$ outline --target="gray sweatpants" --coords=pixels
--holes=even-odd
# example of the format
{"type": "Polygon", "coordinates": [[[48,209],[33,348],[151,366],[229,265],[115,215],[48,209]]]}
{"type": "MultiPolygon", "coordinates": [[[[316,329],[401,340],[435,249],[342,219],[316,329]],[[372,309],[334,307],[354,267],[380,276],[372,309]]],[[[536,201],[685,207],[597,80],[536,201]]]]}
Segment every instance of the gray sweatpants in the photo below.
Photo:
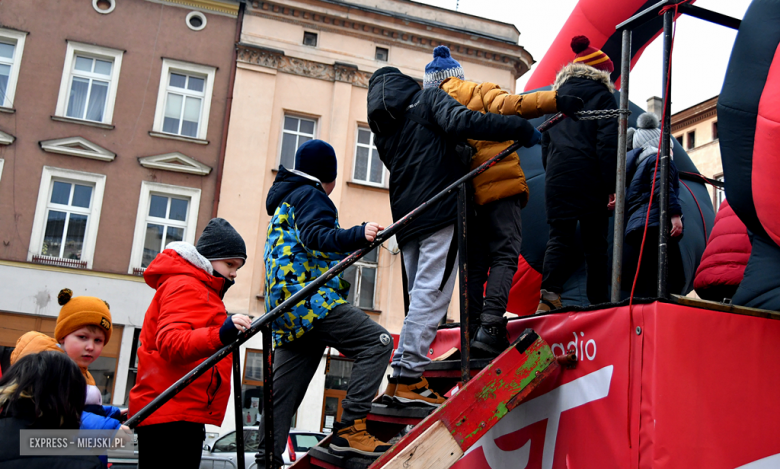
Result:
{"type": "Polygon", "coordinates": [[[393,377],[421,377],[425,367],[431,360],[428,356],[428,350],[435,337],[438,325],[445,316],[451,299],[456,277],[457,262],[457,239],[454,223],[428,236],[408,242],[401,248],[406,275],[409,300],[409,310],[402,328],[398,347],[392,359],[393,377]]]}
{"type": "MultiPolygon", "coordinates": [[[[342,304],[331,310],[327,316],[315,322],[313,329],[291,342],[275,348],[273,360],[274,373],[273,388],[274,444],[277,461],[281,466],[281,456],[287,443],[292,418],[302,401],[327,345],[334,347],[341,353],[354,361],[346,396],[343,400],[341,422],[346,423],[365,418],[371,409],[372,401],[382,381],[393,346],[392,338],[383,327],[371,320],[365,312],[349,304],[342,304]]],[[[261,419],[258,457],[264,458],[264,423],[261,419]]]]}

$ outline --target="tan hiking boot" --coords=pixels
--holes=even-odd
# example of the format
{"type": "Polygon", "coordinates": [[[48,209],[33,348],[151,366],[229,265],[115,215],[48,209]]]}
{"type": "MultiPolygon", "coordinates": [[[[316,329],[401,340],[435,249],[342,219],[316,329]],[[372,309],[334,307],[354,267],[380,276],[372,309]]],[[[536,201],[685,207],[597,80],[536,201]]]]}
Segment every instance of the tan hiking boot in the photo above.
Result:
{"type": "Polygon", "coordinates": [[[430,389],[427,380],[421,376],[420,380],[412,384],[404,384],[399,382],[396,386],[394,397],[395,402],[406,405],[422,405],[435,407],[444,403],[447,399],[430,389]]]}
{"type": "Polygon", "coordinates": [[[537,308],[536,314],[540,314],[548,312],[562,307],[561,295],[556,293],[550,292],[546,290],[542,289],[540,297],[540,302],[537,308]]]}
{"type": "Polygon", "coordinates": [[[343,427],[341,423],[336,424],[330,444],[330,453],[342,456],[348,456],[361,455],[371,457],[376,457],[380,456],[391,447],[391,445],[379,440],[367,432],[366,427],[366,419],[355,420],[353,426],[343,427]]]}
{"type": "Polygon", "coordinates": [[[388,376],[388,383],[386,388],[379,401],[385,404],[389,404],[393,402],[393,398],[395,394],[397,385],[397,379],[392,377],[388,376]]]}

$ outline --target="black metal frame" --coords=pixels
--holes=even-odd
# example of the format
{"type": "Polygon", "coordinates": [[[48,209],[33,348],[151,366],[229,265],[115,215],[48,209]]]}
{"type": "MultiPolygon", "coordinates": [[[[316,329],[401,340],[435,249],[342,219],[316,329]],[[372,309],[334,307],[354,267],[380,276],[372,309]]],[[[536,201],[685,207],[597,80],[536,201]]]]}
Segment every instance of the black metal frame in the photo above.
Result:
{"type": "MultiPolygon", "coordinates": [[[[668,229],[669,167],[671,156],[670,140],[671,136],[671,56],[675,11],[733,29],[739,29],[742,20],[687,4],[688,0],[662,0],[618,25],[615,30],[623,31],[622,53],[624,66],[621,72],[621,81],[627,84],[629,74],[626,57],[630,55],[630,39],[631,31],[663,13],[663,32],[664,36],[663,55],[663,103],[664,101],[661,152],[658,169],[660,182],[659,195],[659,222],[657,296],[661,298],[668,298],[668,245],[669,233],[668,229]]],[[[621,266],[623,237],[621,216],[619,227],[616,218],[614,237],[612,290],[612,302],[616,301],[617,293],[619,289],[620,273],[614,271],[621,266]],[[621,252],[617,253],[619,244],[621,252]]],[[[622,164],[618,164],[618,183],[625,180],[625,138],[626,126],[621,122],[619,130],[619,142],[624,143],[618,151],[623,154],[622,164]]],[[[628,87],[621,91],[621,110],[628,107],[628,87]]],[[[616,203],[616,212],[624,213],[624,199],[619,197],[616,203]]],[[[618,192],[624,190],[622,185],[617,185],[618,192]]]]}

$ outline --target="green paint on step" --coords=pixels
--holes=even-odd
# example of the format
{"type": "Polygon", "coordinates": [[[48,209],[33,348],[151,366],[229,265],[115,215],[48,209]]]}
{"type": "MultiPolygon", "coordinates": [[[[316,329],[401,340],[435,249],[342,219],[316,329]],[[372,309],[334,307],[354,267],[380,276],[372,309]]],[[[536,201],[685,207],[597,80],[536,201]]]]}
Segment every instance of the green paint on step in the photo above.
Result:
{"type": "Polygon", "coordinates": [[[506,403],[502,402],[500,403],[499,403],[498,407],[494,415],[495,415],[496,420],[499,420],[505,416],[508,412],[508,410],[506,406],[506,403]]]}

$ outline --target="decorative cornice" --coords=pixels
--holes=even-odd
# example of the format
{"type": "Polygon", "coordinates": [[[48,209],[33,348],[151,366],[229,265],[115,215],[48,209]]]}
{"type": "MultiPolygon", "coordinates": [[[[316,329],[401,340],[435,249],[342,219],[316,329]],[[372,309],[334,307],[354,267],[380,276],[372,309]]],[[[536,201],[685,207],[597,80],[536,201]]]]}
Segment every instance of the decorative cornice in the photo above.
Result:
{"type": "MultiPolygon", "coordinates": [[[[432,34],[428,35],[413,33],[380,24],[357,21],[339,16],[304,10],[266,1],[256,0],[252,2],[253,9],[247,11],[248,14],[301,25],[310,25],[315,24],[318,29],[325,30],[339,34],[363,37],[370,36],[372,41],[381,44],[385,44],[420,50],[431,51],[438,45],[442,44],[449,47],[454,58],[479,62],[486,62],[490,66],[513,71],[518,77],[527,71],[533,62],[530,54],[519,46],[518,55],[528,55],[526,60],[514,56],[489,49],[489,43],[481,48],[449,41],[444,42],[432,34]]],[[[504,41],[482,36],[480,39],[493,42],[500,47],[513,47],[504,41]]]]}
{"type": "Polygon", "coordinates": [[[368,83],[371,73],[360,71],[355,65],[338,63],[331,65],[308,60],[285,56],[283,52],[270,49],[243,44],[238,44],[237,49],[237,61],[274,69],[280,72],[333,82],[335,81],[347,83],[359,87],[368,88],[368,83]]]}
{"type": "Polygon", "coordinates": [[[15,140],[16,138],[12,135],[2,131],[0,131],[0,145],[8,145],[12,144],[15,140]]]}
{"type": "Polygon", "coordinates": [[[212,168],[198,161],[179,152],[173,152],[154,156],[139,157],[138,160],[141,165],[146,168],[164,170],[206,176],[211,172],[212,168]]]}
{"type": "Polygon", "coordinates": [[[171,4],[184,7],[197,9],[200,10],[230,16],[234,18],[238,16],[239,2],[224,2],[216,0],[146,0],[154,3],[171,4]]]}
{"type": "Polygon", "coordinates": [[[114,153],[82,137],[78,136],[59,139],[48,140],[38,142],[41,149],[47,152],[68,155],[109,162],[113,161],[117,155],[114,153]]]}
{"type": "Polygon", "coordinates": [[[710,119],[717,116],[717,108],[713,108],[703,113],[696,114],[672,124],[671,129],[673,133],[678,131],[689,127],[700,122],[710,119]]]}

